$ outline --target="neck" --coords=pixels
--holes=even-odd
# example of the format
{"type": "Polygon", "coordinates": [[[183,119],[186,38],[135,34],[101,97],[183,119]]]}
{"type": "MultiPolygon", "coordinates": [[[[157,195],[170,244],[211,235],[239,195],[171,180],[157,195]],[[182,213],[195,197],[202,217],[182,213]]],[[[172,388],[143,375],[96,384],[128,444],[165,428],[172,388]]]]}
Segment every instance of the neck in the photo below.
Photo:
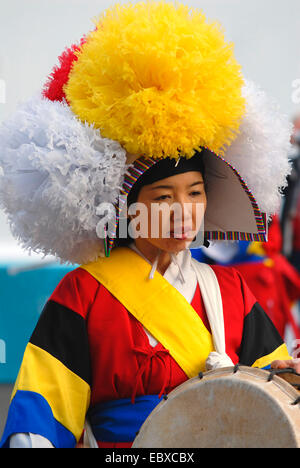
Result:
{"type": "Polygon", "coordinates": [[[144,240],[139,239],[135,239],[135,244],[137,248],[144,256],[151,263],[153,263],[159,254],[158,262],[157,266],[157,270],[160,274],[164,275],[164,274],[171,262],[171,256],[169,252],[164,251],[144,240]]]}

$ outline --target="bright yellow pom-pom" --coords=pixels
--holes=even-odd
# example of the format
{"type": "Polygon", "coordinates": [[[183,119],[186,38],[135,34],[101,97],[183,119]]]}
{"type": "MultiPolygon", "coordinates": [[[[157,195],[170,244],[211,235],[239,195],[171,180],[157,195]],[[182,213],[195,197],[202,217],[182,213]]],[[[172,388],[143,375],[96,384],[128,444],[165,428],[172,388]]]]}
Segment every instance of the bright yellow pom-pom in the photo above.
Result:
{"type": "Polygon", "coordinates": [[[230,144],[236,136],[245,107],[242,91],[243,81],[240,66],[234,58],[233,45],[225,41],[223,31],[217,23],[208,23],[202,12],[179,4],[168,3],[164,1],[150,1],[132,5],[116,6],[106,11],[96,22],[97,29],[89,34],[87,41],[78,53],[78,60],[74,64],[64,91],[72,110],[82,121],[86,121],[100,129],[102,136],[117,141],[130,153],[152,157],[167,156],[177,158],[180,154],[190,158],[196,149],[204,146],[213,151],[221,153],[224,146],[230,144]]]}

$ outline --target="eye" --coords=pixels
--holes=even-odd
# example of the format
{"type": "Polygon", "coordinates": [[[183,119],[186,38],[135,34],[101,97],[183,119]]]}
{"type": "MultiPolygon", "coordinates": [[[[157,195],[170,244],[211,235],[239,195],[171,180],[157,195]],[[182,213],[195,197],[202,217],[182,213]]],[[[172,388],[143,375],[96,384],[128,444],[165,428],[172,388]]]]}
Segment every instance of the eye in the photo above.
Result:
{"type": "Polygon", "coordinates": [[[198,196],[202,195],[202,192],[198,191],[194,191],[189,194],[192,196],[198,196]]]}
{"type": "Polygon", "coordinates": [[[166,198],[170,198],[170,196],[168,195],[162,195],[154,199],[156,201],[162,201],[168,199],[166,198]]]}

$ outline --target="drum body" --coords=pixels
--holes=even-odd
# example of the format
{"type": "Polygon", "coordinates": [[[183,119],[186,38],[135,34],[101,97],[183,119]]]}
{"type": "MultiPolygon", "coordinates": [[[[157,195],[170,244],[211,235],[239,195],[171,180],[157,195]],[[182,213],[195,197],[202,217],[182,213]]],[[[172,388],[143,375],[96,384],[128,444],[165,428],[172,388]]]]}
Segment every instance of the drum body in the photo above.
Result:
{"type": "Polygon", "coordinates": [[[167,399],[161,402],[148,417],[141,428],[133,444],[133,448],[285,448],[300,448],[300,404],[296,402],[300,394],[290,384],[276,375],[269,382],[270,372],[262,370],[241,366],[237,368],[225,368],[208,372],[199,377],[191,379],[175,389],[169,394],[167,399]]]}

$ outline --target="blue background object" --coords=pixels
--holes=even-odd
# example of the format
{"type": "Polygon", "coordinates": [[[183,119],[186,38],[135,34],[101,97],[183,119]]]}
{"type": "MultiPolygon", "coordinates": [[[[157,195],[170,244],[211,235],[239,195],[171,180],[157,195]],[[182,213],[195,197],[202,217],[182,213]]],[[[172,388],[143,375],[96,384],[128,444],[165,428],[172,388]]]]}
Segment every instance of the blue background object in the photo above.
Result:
{"type": "Polygon", "coordinates": [[[10,262],[0,264],[0,295],[1,299],[0,312],[0,383],[13,383],[17,376],[21,363],[24,351],[46,302],[60,281],[67,273],[75,268],[74,266],[63,266],[55,262],[46,264],[40,263],[29,264],[26,262],[23,264],[10,262]]]}

